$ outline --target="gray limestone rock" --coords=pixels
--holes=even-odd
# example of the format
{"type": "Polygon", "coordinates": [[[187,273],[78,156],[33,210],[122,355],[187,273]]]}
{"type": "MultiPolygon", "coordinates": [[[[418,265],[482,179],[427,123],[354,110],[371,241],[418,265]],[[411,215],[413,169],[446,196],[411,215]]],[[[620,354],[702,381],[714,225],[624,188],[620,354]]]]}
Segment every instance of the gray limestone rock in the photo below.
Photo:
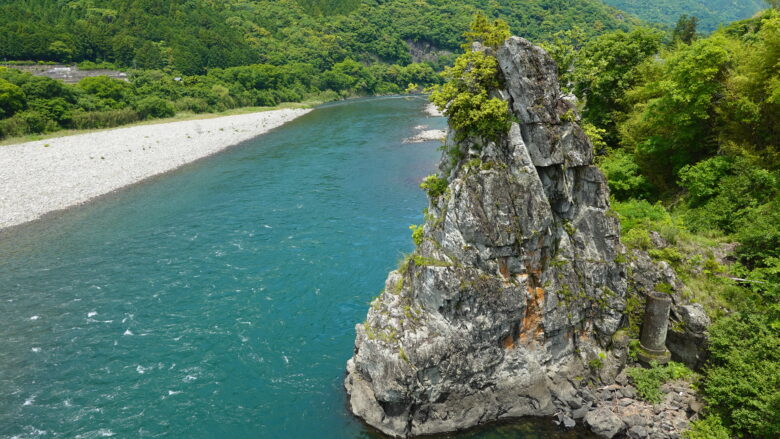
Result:
{"type": "Polygon", "coordinates": [[[705,363],[708,346],[708,337],[706,331],[709,326],[710,321],[701,305],[689,303],[682,293],[683,287],[673,270],[665,261],[654,261],[646,252],[639,250],[632,250],[629,255],[629,265],[631,275],[628,279],[631,293],[644,306],[647,297],[662,285],[667,288],[671,288],[671,296],[673,303],[670,314],[669,327],[666,339],[666,347],[671,353],[671,359],[686,364],[689,368],[698,369],[705,363]]]}
{"type": "Polygon", "coordinates": [[[588,413],[585,418],[585,422],[593,432],[602,437],[610,439],[617,435],[625,426],[622,420],[610,410],[603,408],[599,408],[588,413]]]}
{"type": "Polygon", "coordinates": [[[688,304],[679,307],[678,312],[682,322],[686,329],[696,333],[700,333],[706,331],[709,326],[710,326],[711,322],[704,309],[701,304],[688,304]]]}
{"type": "Polygon", "coordinates": [[[671,352],[673,360],[682,362],[694,369],[701,367],[706,359],[708,344],[707,330],[711,322],[701,304],[686,304],[674,308],[672,314],[672,322],[667,338],[667,346],[671,352]]]}
{"type": "Polygon", "coordinates": [[[643,426],[637,425],[627,430],[627,437],[631,439],[643,439],[647,438],[649,434],[647,429],[643,426]]]}
{"type": "MultiPolygon", "coordinates": [[[[397,271],[390,272],[383,291],[372,303],[365,322],[357,325],[354,357],[348,361],[345,383],[352,412],[374,427],[391,436],[404,437],[453,431],[500,419],[532,415],[541,416],[580,406],[573,418],[582,417],[583,398],[577,389],[589,381],[615,379],[625,361],[625,353],[609,352],[611,338],[623,321],[627,285],[625,264],[620,263],[619,221],[609,213],[608,190],[604,176],[592,163],[592,146],[580,127],[572,97],[560,94],[554,62],[542,49],[514,36],[495,52],[507,87],[495,94],[503,96],[517,121],[498,143],[466,138],[457,146],[466,156],[453,166],[447,156],[442,158],[441,176],[449,180],[446,193],[430,200],[422,243],[397,271]]],[[[447,139],[451,146],[455,137],[451,132],[447,139]]],[[[616,428],[613,421],[603,432],[616,428]]]]}

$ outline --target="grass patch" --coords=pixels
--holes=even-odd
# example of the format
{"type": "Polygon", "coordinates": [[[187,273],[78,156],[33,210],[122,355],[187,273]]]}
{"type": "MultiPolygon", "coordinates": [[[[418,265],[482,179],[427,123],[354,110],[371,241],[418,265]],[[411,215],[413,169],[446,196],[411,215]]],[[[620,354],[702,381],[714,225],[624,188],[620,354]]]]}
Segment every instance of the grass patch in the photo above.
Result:
{"type": "Polygon", "coordinates": [[[431,258],[424,257],[419,255],[413,255],[412,258],[413,263],[417,266],[428,266],[447,267],[452,266],[452,263],[431,258]]]}
{"type": "Polygon", "coordinates": [[[682,364],[674,362],[670,362],[663,367],[654,362],[650,368],[634,367],[626,369],[627,374],[632,380],[640,397],[644,400],[653,404],[661,403],[663,395],[661,391],[661,386],[667,382],[678,379],[686,379],[694,377],[695,373],[682,364]]]}

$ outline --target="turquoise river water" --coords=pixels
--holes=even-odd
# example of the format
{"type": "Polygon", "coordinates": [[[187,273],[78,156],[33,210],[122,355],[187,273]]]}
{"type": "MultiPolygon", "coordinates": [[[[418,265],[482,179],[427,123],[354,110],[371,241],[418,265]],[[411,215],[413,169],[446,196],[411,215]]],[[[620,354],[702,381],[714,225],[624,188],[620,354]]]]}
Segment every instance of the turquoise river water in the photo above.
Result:
{"type": "MultiPolygon", "coordinates": [[[[53,217],[0,235],[0,437],[94,438],[99,437],[254,438],[360,438],[379,437],[348,413],[342,384],[345,363],[353,351],[354,325],[364,319],[370,301],[382,287],[385,275],[412,246],[408,225],[421,222],[426,199],[418,184],[438,163],[437,143],[402,144],[418,124],[443,129],[446,120],[425,116],[423,99],[394,97],[359,100],[325,106],[278,129],[172,173],[53,217]]],[[[460,438],[586,438],[582,431],[559,432],[548,418],[492,427],[454,436],[460,438]]]]}

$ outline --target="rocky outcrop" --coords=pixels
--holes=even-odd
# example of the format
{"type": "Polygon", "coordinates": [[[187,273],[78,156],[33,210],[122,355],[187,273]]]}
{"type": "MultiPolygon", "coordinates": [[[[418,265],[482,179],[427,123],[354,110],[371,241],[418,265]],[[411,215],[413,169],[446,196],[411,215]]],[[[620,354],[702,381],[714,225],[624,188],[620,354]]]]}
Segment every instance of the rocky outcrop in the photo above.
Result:
{"type": "Polygon", "coordinates": [[[416,41],[408,38],[405,42],[407,43],[409,55],[411,56],[412,62],[418,63],[425,62],[438,62],[439,58],[446,56],[451,55],[451,51],[437,47],[433,44],[424,40],[416,41]]]}
{"type": "MultiPolygon", "coordinates": [[[[645,251],[633,250],[627,254],[628,264],[628,277],[629,285],[627,297],[637,304],[637,308],[643,309],[646,298],[655,291],[662,290],[671,295],[672,303],[669,325],[666,341],[666,346],[669,350],[673,361],[681,362],[693,369],[698,369],[702,367],[707,356],[708,343],[707,330],[710,324],[710,320],[701,304],[693,304],[682,294],[684,287],[677,277],[671,266],[666,261],[655,261],[645,251]]],[[[668,246],[656,233],[651,233],[653,244],[658,249],[668,246]]]]}
{"type": "Polygon", "coordinates": [[[591,380],[612,380],[626,361],[626,348],[611,349],[612,338],[623,321],[627,283],[625,266],[620,262],[619,223],[609,211],[607,182],[592,162],[592,146],[580,127],[573,98],[560,94],[554,62],[542,49],[514,36],[495,52],[506,86],[495,94],[504,99],[516,119],[502,141],[485,143],[476,139],[465,139],[456,146],[463,154],[453,162],[445,155],[440,169],[448,184],[446,192],[430,199],[421,243],[411,257],[389,275],[383,292],[372,303],[366,321],[356,327],[355,355],[348,361],[346,383],[351,411],[388,435],[404,437],[458,430],[498,419],[532,415],[551,415],[562,410],[584,418],[594,402],[583,399],[583,386],[591,380]]]}
{"type": "Polygon", "coordinates": [[[708,337],[706,332],[711,322],[702,305],[686,303],[678,305],[672,308],[671,323],[667,337],[666,344],[672,355],[672,360],[681,362],[693,369],[700,369],[706,360],[709,343],[708,337]]]}
{"type": "Polygon", "coordinates": [[[689,381],[678,380],[663,384],[660,389],[662,401],[654,405],[638,399],[634,387],[627,383],[625,377],[619,376],[616,380],[624,383],[605,386],[593,392],[597,402],[592,410],[585,416],[584,421],[593,432],[604,438],[655,439],[679,439],[683,432],[689,428],[691,421],[697,419],[703,407],[702,401],[698,398],[689,381]]]}

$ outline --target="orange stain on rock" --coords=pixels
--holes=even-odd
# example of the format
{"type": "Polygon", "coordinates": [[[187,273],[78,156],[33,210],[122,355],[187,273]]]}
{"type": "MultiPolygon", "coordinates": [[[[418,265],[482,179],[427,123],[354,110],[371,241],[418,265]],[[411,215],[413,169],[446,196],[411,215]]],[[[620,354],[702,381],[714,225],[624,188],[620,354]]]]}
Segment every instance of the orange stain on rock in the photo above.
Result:
{"type": "Polygon", "coordinates": [[[506,258],[499,258],[498,261],[499,271],[502,276],[504,280],[508,280],[510,277],[510,275],[506,258]]]}
{"type": "MultiPolygon", "coordinates": [[[[529,342],[543,337],[542,318],[542,312],[544,304],[545,290],[540,287],[534,286],[534,282],[530,282],[527,288],[530,297],[527,304],[525,317],[522,321],[522,331],[520,335],[520,339],[525,345],[529,342]]],[[[533,276],[528,280],[538,280],[539,271],[532,271],[533,276]]]]}
{"type": "Polygon", "coordinates": [[[510,350],[514,348],[514,340],[512,336],[513,335],[508,335],[503,339],[502,344],[504,348],[510,350]]]}

